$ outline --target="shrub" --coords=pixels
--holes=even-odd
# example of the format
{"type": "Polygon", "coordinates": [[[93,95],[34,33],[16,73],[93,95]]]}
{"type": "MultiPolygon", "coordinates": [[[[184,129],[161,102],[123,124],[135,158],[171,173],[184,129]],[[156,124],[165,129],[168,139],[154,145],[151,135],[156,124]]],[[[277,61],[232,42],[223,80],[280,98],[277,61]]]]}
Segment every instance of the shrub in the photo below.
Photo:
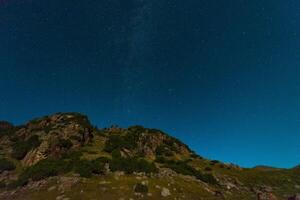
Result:
{"type": "Polygon", "coordinates": [[[129,149],[133,149],[137,146],[136,142],[137,136],[135,133],[128,133],[128,134],[124,136],[116,135],[110,135],[108,140],[107,141],[105,145],[104,151],[111,153],[114,149],[120,149],[124,148],[129,149]]]}
{"type": "Polygon", "coordinates": [[[110,159],[109,159],[105,157],[101,157],[96,159],[91,161],[92,169],[92,173],[97,174],[103,174],[104,172],[104,170],[105,164],[110,162],[110,159]]]}
{"type": "Polygon", "coordinates": [[[64,153],[62,156],[63,159],[66,159],[70,161],[71,162],[75,162],[81,159],[79,158],[82,156],[82,152],[80,151],[69,151],[71,152],[64,153]]]}
{"type": "Polygon", "coordinates": [[[156,152],[157,155],[162,156],[169,156],[167,157],[172,156],[174,155],[172,151],[168,149],[170,148],[166,147],[168,146],[162,145],[157,147],[155,152],[156,152]]]}
{"type": "Polygon", "coordinates": [[[218,160],[211,160],[210,163],[210,165],[214,165],[220,163],[218,160]]]}
{"type": "Polygon", "coordinates": [[[7,187],[6,186],[6,183],[4,181],[0,181],[0,189],[3,188],[7,187]]]}
{"type": "Polygon", "coordinates": [[[148,187],[147,186],[140,183],[137,183],[135,186],[135,187],[134,191],[138,193],[148,193],[148,187]]]}
{"type": "Polygon", "coordinates": [[[68,139],[59,139],[58,144],[59,147],[61,148],[70,149],[73,145],[73,143],[68,139]]]}
{"type": "Polygon", "coordinates": [[[17,159],[20,160],[24,158],[29,150],[28,145],[27,146],[26,142],[16,142],[14,146],[13,147],[12,157],[17,159]]]}
{"type": "Polygon", "coordinates": [[[101,157],[91,161],[85,160],[78,160],[74,162],[73,163],[74,171],[80,175],[81,177],[85,177],[88,178],[92,176],[92,174],[103,174],[105,164],[110,162],[112,160],[110,159],[105,157],[101,157]]]}
{"type": "Polygon", "coordinates": [[[4,171],[10,171],[15,169],[16,168],[13,162],[10,161],[4,158],[0,158],[0,173],[2,173],[4,171]]]}
{"type": "Polygon", "coordinates": [[[81,137],[76,135],[72,135],[71,137],[70,135],[70,139],[80,142],[82,139],[81,137]]]}
{"type": "Polygon", "coordinates": [[[123,171],[127,173],[128,174],[130,174],[134,172],[144,172],[146,173],[157,172],[157,169],[154,163],[150,163],[147,161],[143,159],[131,158],[123,158],[119,157],[121,158],[113,158],[110,162],[110,169],[113,171],[123,171]]]}
{"type": "Polygon", "coordinates": [[[120,158],[121,157],[121,153],[119,149],[114,149],[111,153],[113,158],[120,158]]]}
{"type": "Polygon", "coordinates": [[[212,168],[208,167],[204,167],[206,168],[203,170],[208,171],[212,171],[212,168]]]}
{"type": "Polygon", "coordinates": [[[12,157],[13,157],[20,160],[21,159],[23,159],[30,150],[35,148],[39,146],[41,142],[40,141],[38,136],[36,135],[34,135],[25,141],[16,141],[15,145],[13,146],[13,150],[12,157]]]}
{"type": "Polygon", "coordinates": [[[204,182],[212,184],[216,184],[218,182],[212,174],[204,174],[194,168],[186,163],[181,161],[167,161],[165,164],[165,166],[173,170],[178,173],[186,175],[194,176],[198,179],[204,181],[204,182]]]}
{"type": "Polygon", "coordinates": [[[161,163],[165,163],[168,162],[166,158],[162,156],[157,156],[155,160],[155,162],[161,163]]]}
{"type": "Polygon", "coordinates": [[[191,157],[194,158],[202,159],[204,158],[195,153],[192,153],[191,157]]]}
{"type": "Polygon", "coordinates": [[[51,176],[55,176],[59,174],[65,173],[71,170],[71,167],[69,163],[63,160],[48,158],[49,159],[42,160],[40,161],[36,164],[24,170],[19,177],[19,182],[21,183],[25,183],[30,179],[34,180],[32,181],[37,181],[51,176]]]}
{"type": "Polygon", "coordinates": [[[91,162],[92,161],[84,160],[80,160],[74,167],[75,169],[73,170],[81,176],[81,177],[85,177],[88,178],[92,176],[93,170],[93,166],[91,162]]]}

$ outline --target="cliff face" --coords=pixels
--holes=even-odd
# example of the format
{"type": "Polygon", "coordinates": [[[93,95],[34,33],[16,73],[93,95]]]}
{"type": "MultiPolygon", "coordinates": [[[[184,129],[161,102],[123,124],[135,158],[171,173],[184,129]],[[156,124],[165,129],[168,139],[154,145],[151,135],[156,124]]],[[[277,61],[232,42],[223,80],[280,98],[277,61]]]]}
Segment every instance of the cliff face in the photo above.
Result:
{"type": "MultiPolygon", "coordinates": [[[[14,130],[2,137],[1,141],[7,141],[9,138],[8,147],[8,152],[15,158],[20,160],[24,166],[29,166],[37,163],[37,162],[50,156],[58,156],[68,150],[79,148],[89,142],[93,136],[92,132],[93,128],[86,117],[82,115],[73,113],[67,114],[55,114],[51,116],[48,116],[30,121],[26,124],[24,126],[14,127],[14,130]]],[[[11,130],[13,129],[11,125],[7,123],[0,123],[0,129],[2,126],[6,130],[11,130]]]]}
{"type": "Polygon", "coordinates": [[[97,197],[99,192],[107,199],[133,198],[144,199],[158,199],[162,198],[181,199],[228,199],[232,200],[245,199],[261,199],[269,200],[294,198],[300,190],[300,179],[299,166],[289,170],[266,167],[259,167],[251,169],[245,169],[233,164],[226,164],[219,161],[206,159],[196,154],[186,145],[177,139],[159,130],[146,128],[139,126],[134,126],[127,128],[116,127],[97,129],[90,123],[87,117],[78,113],[58,113],[29,121],[23,126],[13,126],[10,122],[0,121],[0,186],[0,199],[26,199],[23,194],[27,194],[27,199],[34,199],[33,193],[40,197],[44,195],[46,200],[51,198],[46,195],[50,191],[57,191],[60,196],[56,197],[63,199],[62,195],[66,189],[70,191],[69,197],[83,195],[81,199],[85,199],[92,196],[91,191],[97,197]],[[77,194],[72,184],[79,184],[82,191],[87,190],[91,192],[77,194]],[[107,189],[107,183],[118,185],[119,189],[115,186],[107,189]],[[90,188],[100,184],[102,190],[90,188]],[[92,179],[82,179],[77,176],[88,178],[94,177],[92,179]],[[53,181],[61,185],[52,185],[53,181]],[[93,180],[100,182],[95,184],[93,180]],[[110,192],[106,196],[105,191],[110,192]],[[130,192],[134,188],[134,193],[130,192]],[[123,195],[113,195],[114,193],[123,195]]]}

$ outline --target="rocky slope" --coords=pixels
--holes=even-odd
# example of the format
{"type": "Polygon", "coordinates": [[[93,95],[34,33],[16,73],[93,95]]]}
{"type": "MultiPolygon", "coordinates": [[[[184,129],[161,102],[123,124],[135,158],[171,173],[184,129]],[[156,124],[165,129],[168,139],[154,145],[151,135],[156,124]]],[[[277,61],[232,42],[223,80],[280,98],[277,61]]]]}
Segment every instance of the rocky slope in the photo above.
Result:
{"type": "Polygon", "coordinates": [[[227,199],[238,200],[243,199],[276,200],[292,200],[299,199],[300,187],[300,175],[299,166],[292,169],[279,169],[261,166],[251,169],[245,169],[233,164],[227,164],[214,160],[208,160],[196,154],[186,145],[177,139],[159,130],[135,126],[127,128],[114,127],[99,129],[91,125],[87,117],[78,113],[58,113],[53,115],[44,117],[30,121],[24,125],[16,127],[7,122],[0,122],[0,199],[54,199],[58,200],[95,199],[211,199],[227,199]]]}

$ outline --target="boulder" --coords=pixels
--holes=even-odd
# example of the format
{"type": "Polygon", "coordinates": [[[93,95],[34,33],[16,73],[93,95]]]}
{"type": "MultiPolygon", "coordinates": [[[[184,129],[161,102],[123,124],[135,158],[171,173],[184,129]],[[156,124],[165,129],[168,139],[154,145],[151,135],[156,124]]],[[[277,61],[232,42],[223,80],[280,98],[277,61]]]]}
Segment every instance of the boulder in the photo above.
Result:
{"type": "Polygon", "coordinates": [[[161,196],[166,197],[171,195],[170,190],[164,187],[163,187],[161,191],[161,196]]]}

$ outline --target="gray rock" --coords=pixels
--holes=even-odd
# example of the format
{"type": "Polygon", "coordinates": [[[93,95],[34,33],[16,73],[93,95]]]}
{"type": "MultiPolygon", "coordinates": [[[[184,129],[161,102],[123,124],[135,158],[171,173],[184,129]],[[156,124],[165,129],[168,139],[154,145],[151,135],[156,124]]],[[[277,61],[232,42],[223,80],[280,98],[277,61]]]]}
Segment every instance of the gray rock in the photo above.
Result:
{"type": "Polygon", "coordinates": [[[161,196],[166,197],[171,195],[170,190],[164,187],[163,187],[161,192],[161,196]]]}
{"type": "Polygon", "coordinates": [[[52,191],[56,189],[56,186],[51,186],[53,187],[49,187],[48,190],[48,191],[52,191]]]}

